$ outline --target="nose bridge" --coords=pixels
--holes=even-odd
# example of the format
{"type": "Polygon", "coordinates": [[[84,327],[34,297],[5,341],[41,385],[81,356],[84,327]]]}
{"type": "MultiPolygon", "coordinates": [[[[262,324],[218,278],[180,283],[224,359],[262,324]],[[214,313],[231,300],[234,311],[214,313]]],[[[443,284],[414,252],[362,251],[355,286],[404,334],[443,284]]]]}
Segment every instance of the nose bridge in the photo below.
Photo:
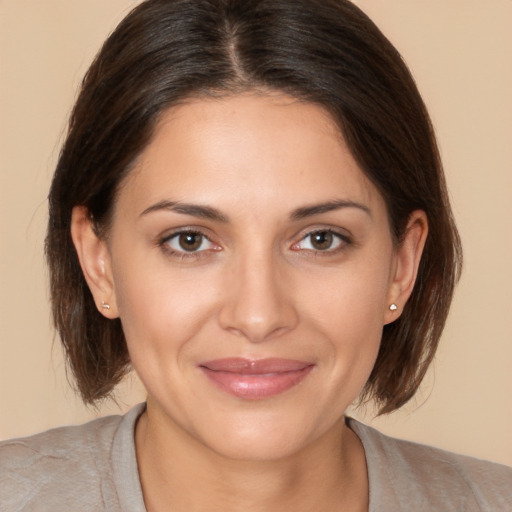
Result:
{"type": "Polygon", "coordinates": [[[239,333],[255,344],[293,328],[297,321],[297,317],[293,303],[293,299],[287,291],[283,271],[285,265],[271,248],[258,247],[258,249],[246,250],[239,254],[230,270],[230,281],[227,285],[229,289],[220,314],[220,321],[223,328],[239,333]]]}

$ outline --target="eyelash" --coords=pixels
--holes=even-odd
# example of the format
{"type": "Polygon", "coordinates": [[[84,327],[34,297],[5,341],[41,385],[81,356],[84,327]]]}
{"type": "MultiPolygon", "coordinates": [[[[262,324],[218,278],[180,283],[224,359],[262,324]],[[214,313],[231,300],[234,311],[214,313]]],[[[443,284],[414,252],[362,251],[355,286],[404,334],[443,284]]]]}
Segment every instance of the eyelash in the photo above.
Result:
{"type": "Polygon", "coordinates": [[[344,249],[348,245],[352,244],[352,240],[346,235],[331,229],[316,229],[305,234],[298,243],[293,244],[292,249],[300,250],[299,245],[306,240],[316,235],[326,234],[333,237],[332,243],[337,243],[336,247],[332,248],[330,247],[324,250],[312,248],[302,249],[308,251],[320,256],[326,256],[336,254],[344,249]]]}
{"type": "MultiPolygon", "coordinates": [[[[159,240],[158,244],[168,255],[180,258],[180,259],[189,258],[197,258],[203,255],[209,249],[187,251],[186,249],[180,250],[173,248],[169,243],[174,240],[179,240],[179,237],[188,235],[191,236],[196,236],[201,238],[200,248],[206,241],[215,246],[208,236],[198,230],[190,229],[184,229],[165,236],[159,240]]],[[[218,251],[219,249],[215,248],[210,250],[218,251]]]]}
{"type": "MultiPolygon", "coordinates": [[[[168,255],[182,259],[189,258],[197,258],[205,255],[204,253],[211,251],[217,252],[222,249],[213,243],[210,238],[199,230],[189,229],[183,229],[161,238],[157,243],[168,255]],[[201,242],[198,249],[206,242],[208,242],[215,247],[206,249],[187,251],[186,249],[180,250],[173,248],[170,244],[171,241],[180,239],[178,238],[186,235],[201,237],[201,242]]],[[[326,256],[336,254],[341,251],[348,245],[352,244],[352,240],[346,235],[331,229],[317,229],[307,233],[297,242],[292,245],[291,249],[297,251],[301,250],[299,245],[314,235],[328,235],[333,237],[333,243],[338,244],[333,248],[329,247],[325,250],[312,248],[306,248],[302,250],[321,256],[326,256]]]]}

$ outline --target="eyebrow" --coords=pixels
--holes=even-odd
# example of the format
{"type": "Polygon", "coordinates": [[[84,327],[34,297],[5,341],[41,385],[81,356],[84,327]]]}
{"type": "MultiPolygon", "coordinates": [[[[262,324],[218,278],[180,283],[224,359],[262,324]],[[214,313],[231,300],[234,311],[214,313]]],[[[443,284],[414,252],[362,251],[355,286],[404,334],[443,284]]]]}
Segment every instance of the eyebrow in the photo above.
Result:
{"type": "Polygon", "coordinates": [[[206,206],[164,200],[158,202],[144,210],[139,216],[143,216],[156,211],[166,210],[201,218],[217,221],[225,223],[228,222],[228,218],[218,210],[214,208],[206,206]]]}
{"type": "MultiPolygon", "coordinates": [[[[218,210],[212,207],[166,200],[162,200],[145,209],[139,216],[143,216],[156,211],[166,210],[178,213],[225,223],[229,222],[229,218],[218,210]]],[[[334,200],[323,203],[297,208],[290,215],[290,219],[294,221],[300,220],[308,217],[345,208],[356,208],[361,210],[371,217],[371,210],[363,204],[348,200],[334,200]]]]}
{"type": "Polygon", "coordinates": [[[293,211],[289,217],[293,220],[300,220],[312,216],[344,208],[356,208],[361,210],[371,217],[371,209],[360,203],[348,200],[334,200],[327,202],[318,204],[299,208],[293,211]]]}

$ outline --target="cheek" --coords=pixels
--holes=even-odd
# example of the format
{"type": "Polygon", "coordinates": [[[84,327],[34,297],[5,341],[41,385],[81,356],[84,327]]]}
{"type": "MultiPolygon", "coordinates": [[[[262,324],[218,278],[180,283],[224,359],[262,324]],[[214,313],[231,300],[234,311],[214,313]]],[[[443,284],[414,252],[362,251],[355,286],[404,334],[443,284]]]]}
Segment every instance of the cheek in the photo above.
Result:
{"type": "Polygon", "coordinates": [[[359,287],[357,297],[351,295],[342,297],[344,300],[339,302],[333,301],[325,307],[323,315],[324,321],[322,327],[328,338],[334,355],[332,364],[335,371],[350,375],[356,386],[363,385],[372,369],[378,352],[382,336],[383,321],[381,312],[382,308],[381,302],[370,293],[364,297],[359,287]]]}
{"type": "Polygon", "coordinates": [[[365,264],[348,266],[330,274],[330,279],[311,279],[310,293],[306,296],[303,310],[308,310],[308,321],[311,329],[321,333],[323,338],[327,341],[326,348],[329,352],[327,360],[338,384],[349,385],[353,394],[357,395],[369,376],[374,365],[380,345],[385,316],[391,260],[385,258],[378,264],[365,264]],[[322,288],[315,284],[321,282],[325,285],[322,288]]]}
{"type": "Polygon", "coordinates": [[[193,276],[184,272],[170,272],[165,264],[155,264],[146,258],[144,263],[139,265],[135,259],[131,261],[124,260],[115,266],[114,279],[117,305],[131,358],[140,357],[146,359],[160,356],[170,349],[178,351],[201,327],[211,317],[215,302],[214,285],[207,277],[198,272],[193,276]]]}
{"type": "Polygon", "coordinates": [[[340,333],[352,333],[347,338],[358,339],[357,333],[364,333],[369,331],[382,330],[390,280],[390,264],[386,262],[378,264],[367,264],[353,265],[330,272],[327,277],[311,276],[309,285],[304,286],[308,291],[304,296],[305,309],[309,309],[313,318],[323,319],[324,323],[340,333]]]}

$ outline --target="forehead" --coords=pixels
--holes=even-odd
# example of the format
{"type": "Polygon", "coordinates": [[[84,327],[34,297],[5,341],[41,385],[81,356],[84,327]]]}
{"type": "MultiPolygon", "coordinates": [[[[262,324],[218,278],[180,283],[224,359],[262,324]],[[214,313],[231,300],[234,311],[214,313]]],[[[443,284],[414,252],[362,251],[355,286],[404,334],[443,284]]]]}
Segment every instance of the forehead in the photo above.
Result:
{"type": "Polygon", "coordinates": [[[171,108],[163,114],[151,141],[141,155],[121,190],[119,201],[142,212],[150,204],[165,200],[202,202],[221,208],[276,208],[280,206],[291,209],[299,205],[340,198],[369,203],[381,201],[380,195],[361,170],[352,156],[336,123],[322,107],[281,94],[260,94],[253,93],[215,99],[209,98],[193,99],[171,108]]]}

